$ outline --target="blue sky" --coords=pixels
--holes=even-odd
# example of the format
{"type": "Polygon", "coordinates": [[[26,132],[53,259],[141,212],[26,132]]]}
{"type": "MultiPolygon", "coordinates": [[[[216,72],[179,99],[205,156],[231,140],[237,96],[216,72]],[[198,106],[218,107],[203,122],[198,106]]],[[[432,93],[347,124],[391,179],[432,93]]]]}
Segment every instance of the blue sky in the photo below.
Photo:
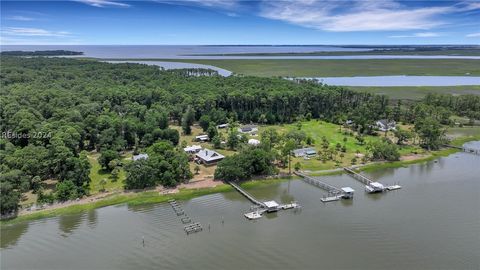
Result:
{"type": "Polygon", "coordinates": [[[224,0],[163,0],[141,1],[98,0],[56,1],[5,1],[1,0],[1,44],[32,44],[36,45],[49,44],[112,44],[125,45],[136,44],[157,45],[206,44],[480,44],[480,0],[460,1],[339,0],[335,1],[313,0],[278,1],[266,0],[258,1],[224,0]]]}

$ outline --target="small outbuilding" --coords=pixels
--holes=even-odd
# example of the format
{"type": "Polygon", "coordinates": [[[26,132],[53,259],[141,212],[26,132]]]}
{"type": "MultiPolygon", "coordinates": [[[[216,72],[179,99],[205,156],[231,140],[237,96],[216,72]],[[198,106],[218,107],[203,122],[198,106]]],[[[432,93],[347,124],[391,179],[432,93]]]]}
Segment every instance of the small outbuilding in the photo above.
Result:
{"type": "Polygon", "coordinates": [[[219,129],[223,129],[228,127],[229,125],[227,122],[226,124],[223,124],[217,125],[218,130],[219,129]]]}
{"type": "Polygon", "coordinates": [[[241,133],[253,133],[251,134],[258,132],[258,126],[254,125],[245,125],[241,127],[237,130],[241,133]]]}
{"type": "Polygon", "coordinates": [[[354,189],[353,189],[350,187],[344,187],[342,188],[341,189],[343,193],[342,196],[344,199],[349,199],[353,198],[354,193],[354,189]]]}
{"type": "Polygon", "coordinates": [[[295,157],[311,157],[316,155],[317,153],[315,149],[316,148],[300,148],[302,149],[297,149],[293,150],[293,153],[295,157]]]}
{"type": "Polygon", "coordinates": [[[142,159],[146,159],[144,160],[148,159],[149,155],[145,153],[140,153],[142,154],[134,155],[133,154],[132,160],[135,161],[142,159]]]}
{"type": "Polygon", "coordinates": [[[199,163],[206,165],[211,165],[215,164],[220,161],[224,159],[225,157],[219,153],[213,150],[207,149],[203,149],[196,153],[196,162],[199,163]]]}
{"type": "Polygon", "coordinates": [[[202,148],[200,145],[191,145],[193,146],[188,146],[184,148],[184,151],[188,154],[194,154],[199,152],[202,148]]]}
{"type": "Polygon", "coordinates": [[[208,135],[199,135],[195,137],[195,140],[200,142],[204,142],[209,141],[209,139],[208,135]]]}
{"type": "Polygon", "coordinates": [[[386,119],[377,120],[375,124],[378,129],[379,130],[384,132],[386,131],[395,130],[396,128],[396,122],[394,121],[390,121],[386,119]]]}
{"type": "Polygon", "coordinates": [[[260,141],[255,139],[249,139],[248,142],[249,145],[256,146],[260,145],[260,141]]]}

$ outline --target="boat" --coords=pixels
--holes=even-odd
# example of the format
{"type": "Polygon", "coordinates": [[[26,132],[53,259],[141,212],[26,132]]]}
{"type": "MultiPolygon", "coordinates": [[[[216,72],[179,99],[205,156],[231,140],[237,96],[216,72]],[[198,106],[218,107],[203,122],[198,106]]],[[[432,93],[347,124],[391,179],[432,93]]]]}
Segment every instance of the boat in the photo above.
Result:
{"type": "Polygon", "coordinates": [[[252,220],[258,219],[262,217],[261,213],[259,211],[255,211],[253,212],[245,213],[244,215],[247,219],[252,220]]]}

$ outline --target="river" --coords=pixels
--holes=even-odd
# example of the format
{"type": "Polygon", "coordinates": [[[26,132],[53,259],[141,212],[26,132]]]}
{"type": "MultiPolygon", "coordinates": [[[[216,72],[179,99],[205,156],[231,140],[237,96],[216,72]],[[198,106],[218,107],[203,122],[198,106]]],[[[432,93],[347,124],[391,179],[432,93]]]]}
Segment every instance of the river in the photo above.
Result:
{"type": "MultiPolygon", "coordinates": [[[[433,161],[404,168],[380,170],[366,175],[385,184],[401,183],[403,189],[382,194],[364,194],[362,184],[347,175],[325,176],[324,181],[339,187],[350,186],[356,190],[355,199],[324,204],[319,200],[326,192],[299,180],[286,181],[250,190],[253,195],[265,200],[273,199],[284,202],[296,200],[304,207],[298,214],[290,210],[267,215],[256,221],[247,221],[242,214],[249,210],[251,203],[236,192],[213,194],[182,202],[186,213],[195,221],[203,225],[204,231],[186,236],[179,218],[168,204],[155,204],[131,207],[126,205],[111,206],[80,214],[63,216],[22,223],[2,228],[1,249],[1,269],[293,269],[480,269],[480,229],[480,156],[460,152],[433,161]],[[143,247],[142,236],[146,240],[143,247]]],[[[479,147],[480,142],[468,145],[479,147]]]]}

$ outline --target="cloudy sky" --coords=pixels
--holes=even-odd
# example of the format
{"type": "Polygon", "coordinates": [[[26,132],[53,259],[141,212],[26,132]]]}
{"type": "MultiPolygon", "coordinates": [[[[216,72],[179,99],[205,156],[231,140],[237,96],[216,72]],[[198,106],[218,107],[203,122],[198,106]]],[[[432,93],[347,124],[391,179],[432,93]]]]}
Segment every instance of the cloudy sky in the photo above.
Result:
{"type": "Polygon", "coordinates": [[[5,1],[1,0],[1,30],[0,41],[1,45],[14,44],[116,44],[122,45],[135,44],[164,44],[168,45],[189,44],[480,44],[480,0],[454,1],[342,0],[331,1],[321,0],[303,0],[281,1],[268,0],[256,1],[232,0],[161,0],[139,1],[94,0],[57,1],[5,1]]]}

